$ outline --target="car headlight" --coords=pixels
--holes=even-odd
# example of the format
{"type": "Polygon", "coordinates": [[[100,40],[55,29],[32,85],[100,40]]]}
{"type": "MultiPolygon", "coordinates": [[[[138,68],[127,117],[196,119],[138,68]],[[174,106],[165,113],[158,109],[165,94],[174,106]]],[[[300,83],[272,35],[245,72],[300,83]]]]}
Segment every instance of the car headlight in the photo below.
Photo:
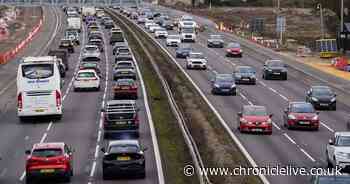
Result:
{"type": "Polygon", "coordinates": [[[317,102],[319,100],[317,98],[313,97],[311,98],[313,102],[314,101],[317,102]]]}
{"type": "Polygon", "coordinates": [[[243,52],[241,48],[239,51],[239,52],[243,52]]]}
{"type": "Polygon", "coordinates": [[[334,154],[338,157],[340,157],[347,158],[348,154],[344,152],[337,152],[334,154]]]}
{"type": "Polygon", "coordinates": [[[257,75],[253,74],[252,73],[251,78],[256,78],[256,76],[257,75]]]}
{"type": "Polygon", "coordinates": [[[316,115],[311,119],[314,120],[318,120],[318,115],[316,115]]]}
{"type": "Polygon", "coordinates": [[[234,84],[232,84],[231,88],[236,88],[236,85],[234,84]]]}
{"type": "Polygon", "coordinates": [[[331,102],[337,101],[336,100],[336,98],[334,96],[331,100],[331,102]]]}
{"type": "Polygon", "coordinates": [[[294,115],[290,114],[288,115],[288,119],[296,119],[296,117],[294,115]]]}
{"type": "Polygon", "coordinates": [[[242,118],[240,119],[241,123],[248,123],[248,121],[246,119],[242,118]]]}
{"type": "Polygon", "coordinates": [[[214,84],[214,87],[219,88],[221,87],[217,84],[214,84]]]}
{"type": "Polygon", "coordinates": [[[272,69],[268,69],[269,72],[272,72],[272,69]]]}
{"type": "Polygon", "coordinates": [[[271,118],[270,120],[269,118],[266,123],[269,124],[273,123],[272,122],[271,118]]]}

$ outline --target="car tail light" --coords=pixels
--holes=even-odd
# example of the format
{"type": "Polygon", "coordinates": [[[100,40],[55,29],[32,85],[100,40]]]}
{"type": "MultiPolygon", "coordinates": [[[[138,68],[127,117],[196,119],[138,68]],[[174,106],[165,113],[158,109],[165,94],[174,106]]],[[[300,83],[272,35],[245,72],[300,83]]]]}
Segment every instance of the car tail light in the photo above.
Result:
{"type": "Polygon", "coordinates": [[[22,109],[23,107],[23,97],[21,91],[18,95],[17,99],[18,101],[18,109],[22,109]]]}
{"type": "Polygon", "coordinates": [[[133,85],[132,87],[131,85],[131,89],[137,89],[137,85],[133,85]]]}
{"type": "Polygon", "coordinates": [[[64,164],[66,160],[65,159],[64,157],[57,159],[56,162],[58,164],[64,164]]]}
{"type": "Polygon", "coordinates": [[[59,91],[57,89],[55,94],[56,96],[56,105],[57,107],[61,106],[61,95],[59,91]]]}
{"type": "Polygon", "coordinates": [[[231,50],[229,49],[226,50],[227,52],[231,52],[231,50]]]}
{"type": "Polygon", "coordinates": [[[95,78],[90,79],[92,80],[97,80],[96,76],[95,78]]]}

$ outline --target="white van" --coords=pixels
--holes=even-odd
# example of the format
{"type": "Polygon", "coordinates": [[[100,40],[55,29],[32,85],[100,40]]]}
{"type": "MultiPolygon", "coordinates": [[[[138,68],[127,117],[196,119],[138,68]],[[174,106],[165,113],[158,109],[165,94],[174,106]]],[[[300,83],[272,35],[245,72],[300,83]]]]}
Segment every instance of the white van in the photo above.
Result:
{"type": "Polygon", "coordinates": [[[18,109],[17,113],[21,121],[26,117],[45,116],[53,116],[57,118],[57,119],[61,119],[63,111],[62,100],[61,86],[62,84],[57,57],[53,56],[43,56],[39,57],[27,57],[23,58],[19,65],[18,69],[17,80],[17,101],[18,109]]]}
{"type": "Polygon", "coordinates": [[[181,40],[183,42],[189,41],[191,42],[195,42],[196,38],[196,29],[193,27],[185,27],[183,28],[182,28],[180,32],[181,40]]]}
{"type": "Polygon", "coordinates": [[[80,16],[76,16],[74,17],[68,17],[67,19],[68,25],[68,29],[72,29],[76,30],[80,33],[82,28],[81,28],[82,26],[82,22],[80,16]]]}

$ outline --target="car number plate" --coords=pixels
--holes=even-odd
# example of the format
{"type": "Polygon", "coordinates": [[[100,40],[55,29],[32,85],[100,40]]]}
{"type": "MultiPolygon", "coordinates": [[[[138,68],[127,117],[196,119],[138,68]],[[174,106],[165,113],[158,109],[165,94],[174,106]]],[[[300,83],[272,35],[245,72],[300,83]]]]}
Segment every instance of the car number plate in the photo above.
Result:
{"type": "Polygon", "coordinates": [[[282,73],[277,72],[273,73],[276,75],[280,75],[282,73]]]}
{"type": "Polygon", "coordinates": [[[123,125],[127,123],[128,122],[122,121],[118,121],[114,123],[117,125],[123,125]]]}
{"type": "Polygon", "coordinates": [[[328,106],[328,104],[321,103],[320,105],[323,106],[328,106]]]}
{"type": "Polygon", "coordinates": [[[123,74],[128,74],[128,72],[120,72],[123,74]]]}
{"type": "Polygon", "coordinates": [[[249,79],[247,78],[243,78],[243,81],[249,81],[249,79]]]}
{"type": "Polygon", "coordinates": [[[255,128],[257,129],[252,129],[253,132],[262,132],[262,129],[261,129],[255,128]]]}
{"type": "Polygon", "coordinates": [[[40,172],[43,173],[52,173],[56,170],[52,169],[41,169],[40,172]]]}
{"type": "Polygon", "coordinates": [[[117,159],[119,161],[126,161],[131,160],[130,156],[118,156],[117,159]]]}
{"type": "Polygon", "coordinates": [[[36,109],[35,112],[44,112],[46,110],[44,109],[36,109]]]}
{"type": "Polygon", "coordinates": [[[129,89],[129,87],[123,87],[120,89],[129,89]]]}
{"type": "Polygon", "coordinates": [[[310,123],[311,122],[304,121],[300,121],[299,124],[304,125],[309,125],[310,123]]]}
{"type": "Polygon", "coordinates": [[[231,90],[229,89],[222,89],[223,92],[227,92],[231,90]]]}

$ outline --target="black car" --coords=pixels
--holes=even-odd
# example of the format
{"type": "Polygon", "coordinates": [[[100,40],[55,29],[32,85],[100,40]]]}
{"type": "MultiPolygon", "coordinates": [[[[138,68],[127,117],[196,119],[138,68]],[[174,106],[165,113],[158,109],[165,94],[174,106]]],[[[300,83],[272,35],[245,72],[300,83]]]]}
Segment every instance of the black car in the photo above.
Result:
{"type": "Polygon", "coordinates": [[[209,37],[207,41],[207,46],[210,48],[215,47],[219,48],[223,48],[224,46],[224,41],[221,35],[209,35],[209,37]]]}
{"type": "Polygon", "coordinates": [[[212,86],[212,94],[225,94],[237,96],[237,90],[235,82],[235,80],[232,74],[216,74],[216,76],[211,80],[212,86]]]}
{"type": "Polygon", "coordinates": [[[277,60],[267,60],[264,65],[262,74],[262,78],[266,80],[273,79],[278,79],[287,80],[287,65],[282,62],[283,61],[277,60]]]}
{"type": "Polygon", "coordinates": [[[169,30],[173,30],[174,29],[174,25],[172,21],[168,20],[164,20],[163,22],[162,20],[161,26],[166,29],[169,30]]]}
{"type": "Polygon", "coordinates": [[[235,68],[234,75],[234,76],[236,84],[251,84],[255,85],[256,83],[256,73],[255,69],[249,66],[238,66],[235,68]]]}
{"type": "Polygon", "coordinates": [[[49,56],[56,56],[58,58],[62,59],[63,64],[65,65],[65,69],[68,70],[69,70],[68,55],[67,51],[65,50],[50,50],[48,53],[49,56]]]}
{"type": "Polygon", "coordinates": [[[74,45],[72,41],[73,40],[67,39],[63,39],[60,41],[59,48],[62,49],[68,49],[66,50],[70,53],[74,53],[74,45]]]}
{"type": "Polygon", "coordinates": [[[146,178],[145,165],[145,158],[144,153],[148,148],[142,148],[138,140],[128,140],[119,140],[109,141],[107,149],[101,147],[101,150],[104,154],[102,163],[102,167],[103,171],[102,170],[104,180],[111,179],[116,176],[123,177],[129,176],[130,177],[134,177],[136,176],[140,178],[146,178]]]}
{"type": "Polygon", "coordinates": [[[187,46],[180,45],[180,47],[176,48],[176,57],[179,58],[184,58],[188,57],[190,53],[191,53],[193,49],[191,47],[187,46]]]}
{"type": "Polygon", "coordinates": [[[104,120],[104,124],[103,128],[104,132],[104,139],[113,138],[118,138],[116,139],[125,138],[139,138],[139,126],[138,109],[135,100],[110,100],[106,102],[106,107],[102,109],[104,120]]]}
{"type": "Polygon", "coordinates": [[[327,109],[336,110],[336,95],[329,86],[312,86],[307,92],[306,97],[306,101],[310,103],[314,106],[315,109],[322,109],[326,108],[327,109]]]}
{"type": "Polygon", "coordinates": [[[323,175],[325,176],[319,175],[317,175],[312,177],[311,184],[346,184],[350,183],[350,176],[348,175],[323,175]]]}
{"type": "Polygon", "coordinates": [[[116,42],[113,46],[113,52],[112,50],[113,55],[115,55],[118,49],[121,48],[128,47],[128,43],[126,42],[116,42]]]}
{"type": "Polygon", "coordinates": [[[105,22],[104,25],[105,29],[110,29],[114,27],[114,23],[113,20],[109,20],[105,22]]]}

